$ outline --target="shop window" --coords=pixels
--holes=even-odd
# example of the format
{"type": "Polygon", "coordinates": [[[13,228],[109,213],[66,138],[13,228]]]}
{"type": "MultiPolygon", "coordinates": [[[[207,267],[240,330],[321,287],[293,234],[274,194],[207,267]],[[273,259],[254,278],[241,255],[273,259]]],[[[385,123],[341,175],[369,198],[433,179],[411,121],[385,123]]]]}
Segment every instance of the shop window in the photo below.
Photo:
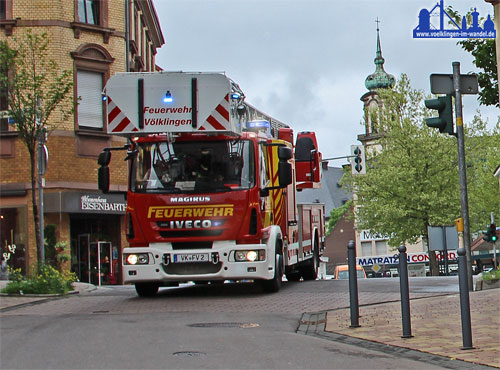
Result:
{"type": "Polygon", "coordinates": [[[10,208],[0,208],[0,242],[2,273],[4,273],[7,266],[12,268],[21,269],[22,273],[26,274],[26,269],[27,229],[27,212],[26,207],[14,207],[10,208]]]}

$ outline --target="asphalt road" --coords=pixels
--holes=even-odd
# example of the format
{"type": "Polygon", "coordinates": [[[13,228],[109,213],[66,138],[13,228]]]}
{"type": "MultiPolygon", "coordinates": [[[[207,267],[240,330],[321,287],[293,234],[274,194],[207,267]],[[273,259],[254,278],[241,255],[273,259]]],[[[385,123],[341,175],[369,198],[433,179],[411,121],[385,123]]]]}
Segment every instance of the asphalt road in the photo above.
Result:
{"type": "MultiPolygon", "coordinates": [[[[329,281],[285,283],[281,291],[275,294],[264,294],[252,284],[225,284],[221,286],[184,286],[177,288],[162,289],[156,298],[137,298],[134,288],[129,286],[103,287],[92,292],[10,310],[0,314],[0,368],[5,369],[274,369],[422,369],[444,368],[445,363],[415,356],[327,340],[296,333],[303,312],[312,312],[349,306],[348,281],[329,281]]],[[[359,280],[359,300],[361,305],[399,299],[399,279],[388,278],[359,280]]],[[[453,293],[458,291],[457,278],[415,278],[410,280],[411,297],[453,293]]]]}

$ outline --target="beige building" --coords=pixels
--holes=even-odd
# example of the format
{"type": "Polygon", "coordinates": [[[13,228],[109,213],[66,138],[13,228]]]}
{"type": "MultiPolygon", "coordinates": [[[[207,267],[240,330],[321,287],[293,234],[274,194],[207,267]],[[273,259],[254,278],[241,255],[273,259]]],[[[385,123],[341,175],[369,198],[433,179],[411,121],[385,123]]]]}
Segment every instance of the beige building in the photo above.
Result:
{"type": "MultiPolygon", "coordinates": [[[[126,242],[124,227],[125,200],[122,194],[104,195],[97,190],[97,156],[104,147],[124,145],[125,139],[112,137],[105,132],[106,105],[101,98],[101,93],[108,78],[117,72],[132,71],[156,71],[155,54],[164,42],[158,18],[151,0],[0,0],[0,39],[14,42],[29,29],[38,34],[47,33],[50,41],[49,54],[58,64],[59,68],[72,70],[74,80],[73,97],[80,102],[72,118],[62,121],[59,114],[52,114],[50,123],[58,128],[49,134],[46,145],[49,153],[47,170],[44,176],[44,224],[54,230],[56,240],[66,242],[69,247],[70,260],[66,267],[77,273],[81,281],[118,283],[120,274],[121,249],[126,242]],[[104,260],[107,264],[104,274],[99,272],[104,260]]],[[[7,253],[8,265],[21,268],[25,272],[37,259],[37,254],[31,202],[31,188],[28,153],[15,128],[5,117],[0,125],[0,242],[2,253],[7,253]]],[[[121,167],[115,167],[112,172],[112,190],[126,190],[127,179],[125,161],[121,167]]],[[[7,101],[2,97],[0,110],[6,110],[7,101]]]]}

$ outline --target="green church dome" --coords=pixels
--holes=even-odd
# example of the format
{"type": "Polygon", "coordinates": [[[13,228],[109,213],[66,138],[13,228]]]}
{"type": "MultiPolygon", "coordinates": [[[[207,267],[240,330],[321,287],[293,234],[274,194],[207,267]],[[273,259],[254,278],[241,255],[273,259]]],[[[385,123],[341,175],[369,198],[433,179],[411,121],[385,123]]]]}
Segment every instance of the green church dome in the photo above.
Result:
{"type": "Polygon", "coordinates": [[[395,83],[395,77],[384,70],[383,66],[385,61],[382,55],[381,49],[379,32],[379,28],[377,26],[377,46],[376,57],[374,61],[376,68],[375,72],[369,75],[365,80],[365,87],[371,91],[381,88],[391,88],[395,83]]]}

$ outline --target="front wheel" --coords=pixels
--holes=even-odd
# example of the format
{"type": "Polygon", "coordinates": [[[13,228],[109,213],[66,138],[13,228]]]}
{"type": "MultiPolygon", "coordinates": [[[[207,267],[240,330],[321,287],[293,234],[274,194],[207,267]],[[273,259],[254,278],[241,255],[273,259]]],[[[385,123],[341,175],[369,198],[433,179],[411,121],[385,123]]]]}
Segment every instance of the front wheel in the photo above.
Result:
{"type": "Polygon", "coordinates": [[[270,280],[261,280],[260,282],[264,292],[269,293],[273,293],[279,291],[281,287],[283,274],[283,257],[281,253],[276,252],[276,257],[274,277],[270,280]]]}
{"type": "Polygon", "coordinates": [[[135,287],[137,294],[141,297],[152,297],[156,295],[159,289],[159,284],[153,283],[137,283],[136,282],[135,287]]]}

